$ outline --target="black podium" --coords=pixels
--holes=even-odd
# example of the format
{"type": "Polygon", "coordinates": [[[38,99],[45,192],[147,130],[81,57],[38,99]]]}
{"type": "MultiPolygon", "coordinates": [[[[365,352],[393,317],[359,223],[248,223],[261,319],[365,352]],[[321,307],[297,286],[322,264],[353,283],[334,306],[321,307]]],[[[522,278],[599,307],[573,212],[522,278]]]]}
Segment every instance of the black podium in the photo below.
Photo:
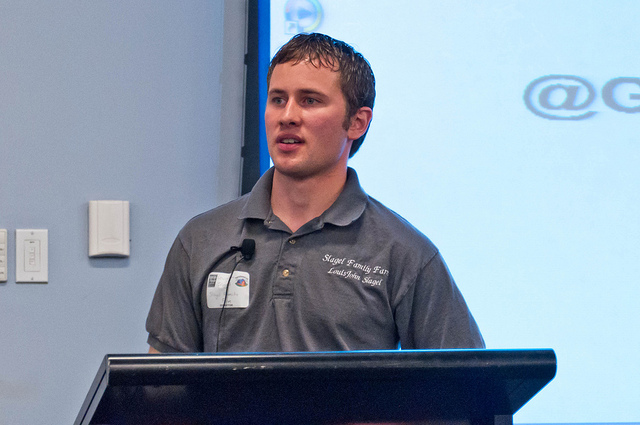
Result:
{"type": "Polygon", "coordinates": [[[106,355],[76,420],[75,425],[93,424],[108,425],[133,424],[139,425],[280,424],[410,423],[489,425],[507,425],[512,423],[512,415],[552,379],[556,372],[556,358],[553,350],[403,350],[311,353],[152,355],[106,355]]]}

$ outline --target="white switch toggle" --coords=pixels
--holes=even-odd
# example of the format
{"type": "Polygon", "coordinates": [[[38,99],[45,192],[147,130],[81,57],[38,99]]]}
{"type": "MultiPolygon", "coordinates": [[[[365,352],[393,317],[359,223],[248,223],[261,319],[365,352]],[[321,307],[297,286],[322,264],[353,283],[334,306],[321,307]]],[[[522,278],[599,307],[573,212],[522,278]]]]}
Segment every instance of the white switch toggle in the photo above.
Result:
{"type": "Polygon", "coordinates": [[[23,283],[44,283],[48,282],[48,229],[16,229],[16,282],[23,283]]]}
{"type": "Polygon", "coordinates": [[[24,270],[28,272],[39,272],[41,265],[41,258],[40,241],[33,239],[27,239],[24,244],[25,254],[25,263],[24,270]]]}
{"type": "Polygon", "coordinates": [[[129,247],[129,201],[110,200],[104,201],[89,201],[89,257],[96,257],[114,256],[119,257],[128,257],[130,252],[129,247]]]}

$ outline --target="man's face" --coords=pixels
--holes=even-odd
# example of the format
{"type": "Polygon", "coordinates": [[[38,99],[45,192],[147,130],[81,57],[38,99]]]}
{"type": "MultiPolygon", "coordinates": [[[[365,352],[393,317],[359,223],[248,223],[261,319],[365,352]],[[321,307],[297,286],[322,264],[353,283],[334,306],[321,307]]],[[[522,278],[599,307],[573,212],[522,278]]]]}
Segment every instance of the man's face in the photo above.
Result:
{"type": "Polygon", "coordinates": [[[290,177],[299,178],[307,178],[322,175],[326,176],[338,172],[344,172],[353,138],[353,132],[344,128],[346,112],[346,102],[340,87],[339,73],[322,66],[316,67],[307,61],[303,61],[296,64],[292,62],[276,65],[271,76],[265,115],[265,125],[269,152],[277,172],[290,177]]]}

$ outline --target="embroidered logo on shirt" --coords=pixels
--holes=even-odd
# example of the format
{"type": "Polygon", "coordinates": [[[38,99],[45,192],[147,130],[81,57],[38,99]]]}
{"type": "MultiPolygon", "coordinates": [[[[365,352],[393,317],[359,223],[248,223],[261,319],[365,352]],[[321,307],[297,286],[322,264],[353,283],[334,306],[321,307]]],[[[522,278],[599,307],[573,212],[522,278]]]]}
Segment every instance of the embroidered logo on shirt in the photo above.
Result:
{"type": "Polygon", "coordinates": [[[371,265],[345,257],[337,257],[331,254],[325,254],[322,261],[331,264],[327,273],[344,277],[344,278],[359,281],[370,286],[381,286],[385,277],[389,275],[389,270],[378,265],[371,265]]]}

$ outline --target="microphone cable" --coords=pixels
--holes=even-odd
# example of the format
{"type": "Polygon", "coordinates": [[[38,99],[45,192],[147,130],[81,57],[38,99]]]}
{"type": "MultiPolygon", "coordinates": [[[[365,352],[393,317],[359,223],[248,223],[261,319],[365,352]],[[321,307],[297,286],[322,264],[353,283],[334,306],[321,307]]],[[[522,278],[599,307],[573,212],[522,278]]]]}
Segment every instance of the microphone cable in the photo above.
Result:
{"type": "MultiPolygon", "coordinates": [[[[235,246],[230,248],[230,253],[240,251],[241,253],[241,258],[235,262],[227,280],[225,291],[219,317],[216,337],[215,352],[218,352],[221,329],[223,324],[223,315],[228,296],[230,282],[237,267],[242,261],[247,261],[251,260],[255,252],[255,240],[251,239],[243,239],[242,243],[240,247],[235,246]]],[[[219,262],[220,260],[213,265],[206,276],[208,286],[209,275],[219,262]]]]}

